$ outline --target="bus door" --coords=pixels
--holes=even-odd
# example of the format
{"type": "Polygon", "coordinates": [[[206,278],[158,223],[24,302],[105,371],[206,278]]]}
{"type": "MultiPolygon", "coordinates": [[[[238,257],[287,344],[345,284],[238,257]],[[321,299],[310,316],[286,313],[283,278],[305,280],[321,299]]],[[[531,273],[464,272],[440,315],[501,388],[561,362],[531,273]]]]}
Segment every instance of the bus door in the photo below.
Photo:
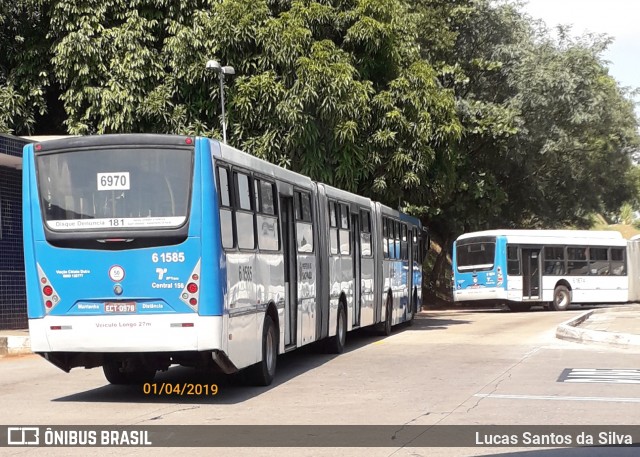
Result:
{"type": "Polygon", "coordinates": [[[352,325],[355,327],[360,325],[361,305],[361,251],[360,220],[359,213],[351,214],[352,226],[351,237],[352,235],[352,246],[354,246],[353,256],[354,292],[354,301],[353,320],[352,325]]]}
{"type": "Polygon", "coordinates": [[[281,217],[282,223],[284,267],[285,289],[285,346],[291,346],[296,344],[297,328],[297,262],[295,232],[295,224],[293,208],[293,198],[280,195],[280,201],[281,217]]]}
{"type": "Polygon", "coordinates": [[[541,260],[540,256],[541,250],[538,248],[522,248],[522,255],[523,281],[523,299],[540,299],[541,272],[541,260]]]}

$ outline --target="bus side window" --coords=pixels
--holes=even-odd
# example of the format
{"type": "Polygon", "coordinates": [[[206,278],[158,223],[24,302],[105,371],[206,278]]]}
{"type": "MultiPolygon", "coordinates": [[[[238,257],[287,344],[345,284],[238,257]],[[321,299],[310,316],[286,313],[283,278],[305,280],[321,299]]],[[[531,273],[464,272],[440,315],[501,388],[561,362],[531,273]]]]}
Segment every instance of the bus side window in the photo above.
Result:
{"type": "Polygon", "coordinates": [[[567,252],[568,266],[567,271],[569,275],[584,275],[588,274],[588,266],[586,252],[586,247],[568,247],[567,252]]]}
{"type": "Polygon", "coordinates": [[[389,258],[394,260],[395,256],[395,224],[393,220],[389,218],[387,219],[388,233],[388,244],[389,258]]]}
{"type": "Polygon", "coordinates": [[[336,202],[330,200],[329,204],[330,222],[330,229],[329,227],[330,235],[330,251],[331,255],[338,255],[338,223],[337,219],[338,217],[337,213],[336,202]]]}
{"type": "Polygon", "coordinates": [[[389,254],[388,241],[389,232],[388,219],[385,217],[383,217],[383,249],[384,257],[385,259],[389,258],[389,254]]]}
{"type": "Polygon", "coordinates": [[[604,247],[590,247],[589,250],[589,273],[592,275],[610,275],[610,264],[608,260],[608,248],[604,247]]]}
{"type": "Polygon", "coordinates": [[[418,241],[417,230],[416,228],[412,228],[410,231],[410,235],[412,240],[412,258],[414,262],[418,262],[419,264],[419,259],[418,255],[419,247],[418,241]]]}
{"type": "Polygon", "coordinates": [[[360,232],[361,254],[362,257],[372,257],[371,242],[371,235],[370,212],[361,209],[360,214],[361,221],[360,226],[361,234],[360,232]]]}
{"type": "Polygon", "coordinates": [[[278,219],[275,209],[275,184],[263,180],[255,179],[256,203],[258,209],[256,218],[258,233],[258,246],[260,250],[267,251],[279,251],[279,228],[278,219]]]}
{"type": "Polygon", "coordinates": [[[401,224],[401,240],[400,244],[401,252],[401,256],[402,260],[408,260],[409,258],[408,251],[408,247],[407,228],[406,224],[401,224]]]}
{"type": "Polygon", "coordinates": [[[395,238],[394,245],[395,253],[394,258],[399,260],[400,258],[401,260],[401,249],[400,251],[401,246],[400,239],[401,241],[400,223],[396,220],[394,226],[395,224],[394,234],[395,238]]]}
{"type": "Polygon", "coordinates": [[[565,260],[564,247],[557,246],[555,247],[545,247],[544,252],[544,274],[557,276],[565,274],[565,260]]]}
{"type": "Polygon", "coordinates": [[[300,253],[310,253],[314,251],[313,229],[311,213],[311,202],[309,193],[295,191],[296,212],[295,216],[296,222],[296,237],[297,251],[300,253]]]}
{"type": "Polygon", "coordinates": [[[520,275],[520,266],[519,251],[517,246],[507,245],[507,275],[520,275]]]}
{"type": "Polygon", "coordinates": [[[235,245],[233,225],[233,214],[230,189],[229,184],[229,172],[227,168],[223,167],[217,167],[218,186],[220,224],[222,243],[223,248],[228,249],[233,249],[235,245]]]}
{"type": "Polygon", "coordinates": [[[345,204],[340,204],[340,233],[339,237],[340,241],[340,253],[343,255],[350,255],[351,253],[350,219],[350,215],[349,206],[345,204]]]}
{"type": "Polygon", "coordinates": [[[626,274],[625,268],[624,253],[624,248],[611,248],[611,265],[610,270],[612,275],[622,276],[626,274]]]}
{"type": "Polygon", "coordinates": [[[251,250],[255,249],[255,234],[254,213],[252,193],[251,177],[247,174],[236,172],[235,175],[237,202],[235,216],[236,214],[236,232],[238,239],[238,248],[245,249],[251,250]]]}

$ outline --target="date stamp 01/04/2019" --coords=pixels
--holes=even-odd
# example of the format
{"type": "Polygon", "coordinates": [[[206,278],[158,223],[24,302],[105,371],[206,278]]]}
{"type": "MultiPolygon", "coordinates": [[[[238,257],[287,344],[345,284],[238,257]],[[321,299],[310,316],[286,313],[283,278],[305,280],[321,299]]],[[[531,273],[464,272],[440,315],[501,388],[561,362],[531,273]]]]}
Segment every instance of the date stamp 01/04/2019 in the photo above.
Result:
{"type": "Polygon", "coordinates": [[[143,383],[142,388],[143,394],[147,395],[164,396],[214,396],[218,394],[219,389],[217,384],[187,383],[173,383],[164,382],[160,383],[143,383]]]}

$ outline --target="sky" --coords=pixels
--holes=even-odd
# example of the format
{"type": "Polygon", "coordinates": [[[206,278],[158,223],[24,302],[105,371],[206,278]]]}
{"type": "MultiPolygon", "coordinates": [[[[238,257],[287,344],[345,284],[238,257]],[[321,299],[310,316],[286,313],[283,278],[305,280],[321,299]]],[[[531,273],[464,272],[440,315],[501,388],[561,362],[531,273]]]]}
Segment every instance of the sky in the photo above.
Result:
{"type": "MultiPolygon", "coordinates": [[[[613,38],[613,42],[603,56],[605,60],[609,61],[609,73],[622,87],[640,88],[640,0],[529,0],[522,10],[532,17],[542,19],[547,25],[551,29],[560,24],[565,25],[572,25],[573,34],[577,36],[589,32],[599,34],[603,33],[613,38]]],[[[640,117],[640,106],[636,105],[636,112],[640,117]]],[[[636,97],[635,101],[640,103],[640,97],[636,97]]]]}

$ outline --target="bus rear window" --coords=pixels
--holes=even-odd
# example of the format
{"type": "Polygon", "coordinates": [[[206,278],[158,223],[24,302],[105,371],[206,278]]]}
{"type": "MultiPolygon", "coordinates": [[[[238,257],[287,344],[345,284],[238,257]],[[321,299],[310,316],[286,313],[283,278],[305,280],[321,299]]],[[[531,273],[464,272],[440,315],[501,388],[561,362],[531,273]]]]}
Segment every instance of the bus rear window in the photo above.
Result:
{"type": "Polygon", "coordinates": [[[493,268],[495,256],[495,239],[485,237],[480,239],[468,239],[459,241],[456,246],[456,255],[457,267],[459,271],[484,270],[489,270],[493,268]]]}
{"type": "Polygon", "coordinates": [[[84,230],[89,231],[173,228],[183,225],[187,217],[193,161],[193,149],[155,148],[125,148],[114,149],[87,149],[37,155],[37,169],[39,189],[45,223],[50,229],[60,231],[84,230]]]}

